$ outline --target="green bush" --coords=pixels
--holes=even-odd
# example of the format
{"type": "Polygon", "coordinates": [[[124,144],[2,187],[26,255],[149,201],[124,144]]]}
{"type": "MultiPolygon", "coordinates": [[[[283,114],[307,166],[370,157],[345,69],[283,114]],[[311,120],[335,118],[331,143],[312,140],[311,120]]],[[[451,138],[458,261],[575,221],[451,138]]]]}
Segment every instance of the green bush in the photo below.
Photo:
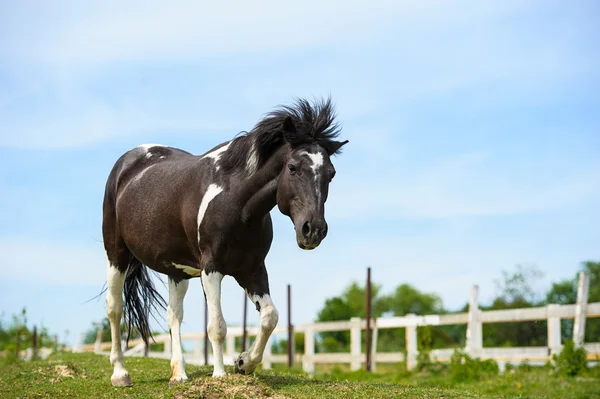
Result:
{"type": "Polygon", "coordinates": [[[456,349],[451,358],[450,370],[452,378],[455,382],[461,382],[479,380],[485,377],[496,375],[499,373],[499,368],[496,362],[493,359],[483,360],[471,357],[463,351],[456,349]]]}
{"type": "Polygon", "coordinates": [[[576,348],[572,340],[567,340],[562,350],[558,355],[554,355],[553,357],[556,367],[558,373],[565,376],[575,376],[581,374],[586,368],[586,351],[582,348],[576,348]]]}

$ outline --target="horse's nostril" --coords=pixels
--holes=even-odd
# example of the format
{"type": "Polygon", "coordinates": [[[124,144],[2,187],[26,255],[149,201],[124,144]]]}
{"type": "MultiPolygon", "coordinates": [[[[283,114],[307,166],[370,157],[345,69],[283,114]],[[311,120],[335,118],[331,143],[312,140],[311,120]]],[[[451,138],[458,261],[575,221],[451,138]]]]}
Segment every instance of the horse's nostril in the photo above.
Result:
{"type": "Polygon", "coordinates": [[[311,231],[311,226],[309,222],[307,221],[303,224],[302,229],[302,233],[304,237],[308,237],[311,231]]]}

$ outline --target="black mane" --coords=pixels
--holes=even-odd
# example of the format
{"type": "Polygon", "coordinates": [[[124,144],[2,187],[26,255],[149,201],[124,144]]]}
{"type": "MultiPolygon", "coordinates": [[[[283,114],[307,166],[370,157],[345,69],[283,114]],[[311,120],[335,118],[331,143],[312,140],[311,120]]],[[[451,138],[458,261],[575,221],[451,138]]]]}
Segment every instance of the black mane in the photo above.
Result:
{"type": "Polygon", "coordinates": [[[340,126],[335,120],[335,110],[330,98],[323,100],[315,100],[312,104],[304,99],[297,99],[293,105],[281,105],[269,113],[255,125],[253,129],[234,139],[228,150],[222,157],[220,161],[224,170],[232,170],[245,164],[251,151],[255,151],[259,168],[277,148],[287,143],[293,148],[308,144],[316,143],[326,150],[329,155],[340,154],[340,145],[335,139],[340,133],[340,126]],[[286,118],[290,118],[295,128],[295,132],[286,131],[284,136],[283,125],[286,118]]]}

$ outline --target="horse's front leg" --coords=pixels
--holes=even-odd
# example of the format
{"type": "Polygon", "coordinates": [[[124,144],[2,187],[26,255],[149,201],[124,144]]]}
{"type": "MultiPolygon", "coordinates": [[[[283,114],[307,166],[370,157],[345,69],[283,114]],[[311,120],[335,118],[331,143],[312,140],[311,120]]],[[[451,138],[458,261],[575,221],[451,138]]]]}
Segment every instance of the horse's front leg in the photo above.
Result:
{"type": "Polygon", "coordinates": [[[260,327],[256,339],[248,351],[239,355],[235,362],[235,371],[242,374],[251,374],[262,361],[264,351],[270,336],[277,324],[278,320],[278,312],[273,303],[270,297],[268,279],[266,269],[263,264],[261,270],[250,279],[241,283],[251,301],[256,305],[257,309],[260,313],[260,327]]]}
{"type": "Polygon", "coordinates": [[[213,377],[220,377],[226,375],[223,358],[223,345],[227,331],[226,323],[222,314],[221,301],[221,283],[223,278],[223,274],[213,271],[207,273],[204,269],[201,274],[201,279],[207,302],[208,314],[208,334],[213,350],[214,362],[213,377]]]}

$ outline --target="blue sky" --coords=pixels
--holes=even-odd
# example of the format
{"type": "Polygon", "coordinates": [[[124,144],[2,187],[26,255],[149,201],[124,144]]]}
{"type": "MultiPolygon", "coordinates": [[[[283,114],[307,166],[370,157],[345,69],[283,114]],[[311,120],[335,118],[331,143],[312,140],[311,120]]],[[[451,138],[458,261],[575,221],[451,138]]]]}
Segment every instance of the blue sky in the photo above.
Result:
{"type": "MultiPolygon", "coordinates": [[[[535,265],[546,274],[537,288],[541,294],[552,281],[573,276],[584,259],[599,259],[600,139],[600,7],[596,1],[516,1],[379,1],[225,2],[209,5],[204,2],[78,2],[0,1],[0,243],[1,262],[0,309],[7,316],[26,305],[32,323],[43,324],[71,341],[104,315],[104,299],[85,302],[99,292],[106,277],[101,232],[101,206],[105,181],[116,159],[134,145],[157,142],[200,153],[252,126],[269,110],[296,97],[333,97],[343,129],[342,138],[351,141],[334,161],[338,173],[332,185],[326,211],[331,233],[317,250],[305,253],[296,247],[291,221],[273,210],[275,240],[267,260],[273,298],[284,315],[286,284],[293,284],[293,313],[296,324],[313,320],[326,298],[337,294],[353,280],[364,280],[367,265],[387,293],[403,281],[441,295],[447,308],[458,308],[467,301],[470,286],[479,283],[483,303],[493,297],[502,270],[513,270],[517,264],[535,265]]],[[[186,297],[184,331],[201,330],[203,321],[203,298],[200,282],[194,280],[186,297]]],[[[223,305],[227,322],[240,323],[242,292],[231,278],[224,281],[223,305]]]]}

